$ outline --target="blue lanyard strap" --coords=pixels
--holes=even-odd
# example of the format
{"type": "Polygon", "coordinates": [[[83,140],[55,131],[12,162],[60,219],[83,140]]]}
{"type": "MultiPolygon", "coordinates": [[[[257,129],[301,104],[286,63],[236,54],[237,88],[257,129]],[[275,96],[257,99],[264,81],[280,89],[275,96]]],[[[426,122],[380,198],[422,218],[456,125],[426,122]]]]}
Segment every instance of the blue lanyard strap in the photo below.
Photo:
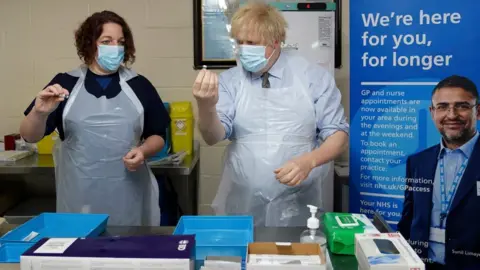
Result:
{"type": "Polygon", "coordinates": [[[466,168],[469,159],[465,159],[457,173],[452,183],[452,185],[447,195],[444,168],[444,158],[440,159],[440,174],[441,202],[442,200],[441,207],[440,222],[440,226],[443,227],[443,222],[446,217],[448,212],[450,209],[453,200],[453,196],[466,168]]]}

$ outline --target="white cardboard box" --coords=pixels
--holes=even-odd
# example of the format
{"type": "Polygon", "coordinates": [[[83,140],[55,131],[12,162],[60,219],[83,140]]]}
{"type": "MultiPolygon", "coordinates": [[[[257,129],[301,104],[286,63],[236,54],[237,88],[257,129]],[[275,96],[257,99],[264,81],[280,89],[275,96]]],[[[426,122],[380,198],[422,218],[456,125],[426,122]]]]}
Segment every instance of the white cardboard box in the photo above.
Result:
{"type": "Polygon", "coordinates": [[[233,256],[207,256],[205,260],[204,261],[204,266],[201,267],[200,270],[241,270],[242,268],[242,259],[241,257],[233,256]]]}
{"type": "Polygon", "coordinates": [[[425,266],[423,262],[400,233],[355,234],[355,255],[357,259],[359,268],[361,270],[425,270],[425,266]]]}
{"type": "Polygon", "coordinates": [[[324,252],[319,244],[313,243],[286,243],[264,242],[256,242],[248,244],[247,265],[247,270],[267,270],[271,269],[280,270],[290,270],[294,269],[309,270],[326,270],[326,260],[324,252]]]}

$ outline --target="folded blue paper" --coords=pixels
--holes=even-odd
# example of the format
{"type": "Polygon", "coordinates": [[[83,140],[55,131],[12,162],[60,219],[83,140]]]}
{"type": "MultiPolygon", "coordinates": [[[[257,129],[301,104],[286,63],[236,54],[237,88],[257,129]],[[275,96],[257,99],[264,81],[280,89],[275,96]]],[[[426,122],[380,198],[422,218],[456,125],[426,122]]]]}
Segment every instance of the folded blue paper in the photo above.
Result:
{"type": "Polygon", "coordinates": [[[393,264],[399,262],[401,258],[401,255],[398,255],[393,254],[389,255],[385,255],[373,256],[368,257],[368,261],[371,265],[386,264],[393,264]]]}

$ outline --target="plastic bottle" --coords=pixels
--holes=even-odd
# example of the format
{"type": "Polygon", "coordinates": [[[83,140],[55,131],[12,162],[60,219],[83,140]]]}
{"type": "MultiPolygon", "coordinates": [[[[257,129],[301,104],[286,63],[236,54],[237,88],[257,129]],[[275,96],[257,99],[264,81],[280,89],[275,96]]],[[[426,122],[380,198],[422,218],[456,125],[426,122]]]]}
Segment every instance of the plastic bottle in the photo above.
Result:
{"type": "Polygon", "coordinates": [[[316,216],[317,211],[318,207],[311,205],[307,205],[310,209],[310,211],[312,215],[307,221],[307,225],[308,229],[303,232],[300,236],[300,242],[303,243],[318,243],[322,248],[322,249],[326,247],[326,243],[327,243],[325,234],[319,230],[320,221],[319,220],[316,216]]]}

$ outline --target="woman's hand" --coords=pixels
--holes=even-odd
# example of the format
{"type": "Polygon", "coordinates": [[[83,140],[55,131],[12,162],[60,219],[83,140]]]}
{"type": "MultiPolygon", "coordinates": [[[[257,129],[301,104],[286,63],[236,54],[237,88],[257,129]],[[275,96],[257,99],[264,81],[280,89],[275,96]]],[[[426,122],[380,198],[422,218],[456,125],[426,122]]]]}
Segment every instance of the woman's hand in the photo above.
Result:
{"type": "Polygon", "coordinates": [[[145,156],[143,152],[139,147],[133,149],[124,156],[123,160],[126,167],[129,171],[135,171],[143,164],[145,160],[145,156]]]}
{"type": "Polygon", "coordinates": [[[46,87],[43,91],[39,92],[36,98],[34,107],[35,111],[41,114],[49,114],[52,112],[58,107],[59,103],[65,100],[65,96],[69,96],[69,92],[58,84],[57,84],[46,87]]]}

